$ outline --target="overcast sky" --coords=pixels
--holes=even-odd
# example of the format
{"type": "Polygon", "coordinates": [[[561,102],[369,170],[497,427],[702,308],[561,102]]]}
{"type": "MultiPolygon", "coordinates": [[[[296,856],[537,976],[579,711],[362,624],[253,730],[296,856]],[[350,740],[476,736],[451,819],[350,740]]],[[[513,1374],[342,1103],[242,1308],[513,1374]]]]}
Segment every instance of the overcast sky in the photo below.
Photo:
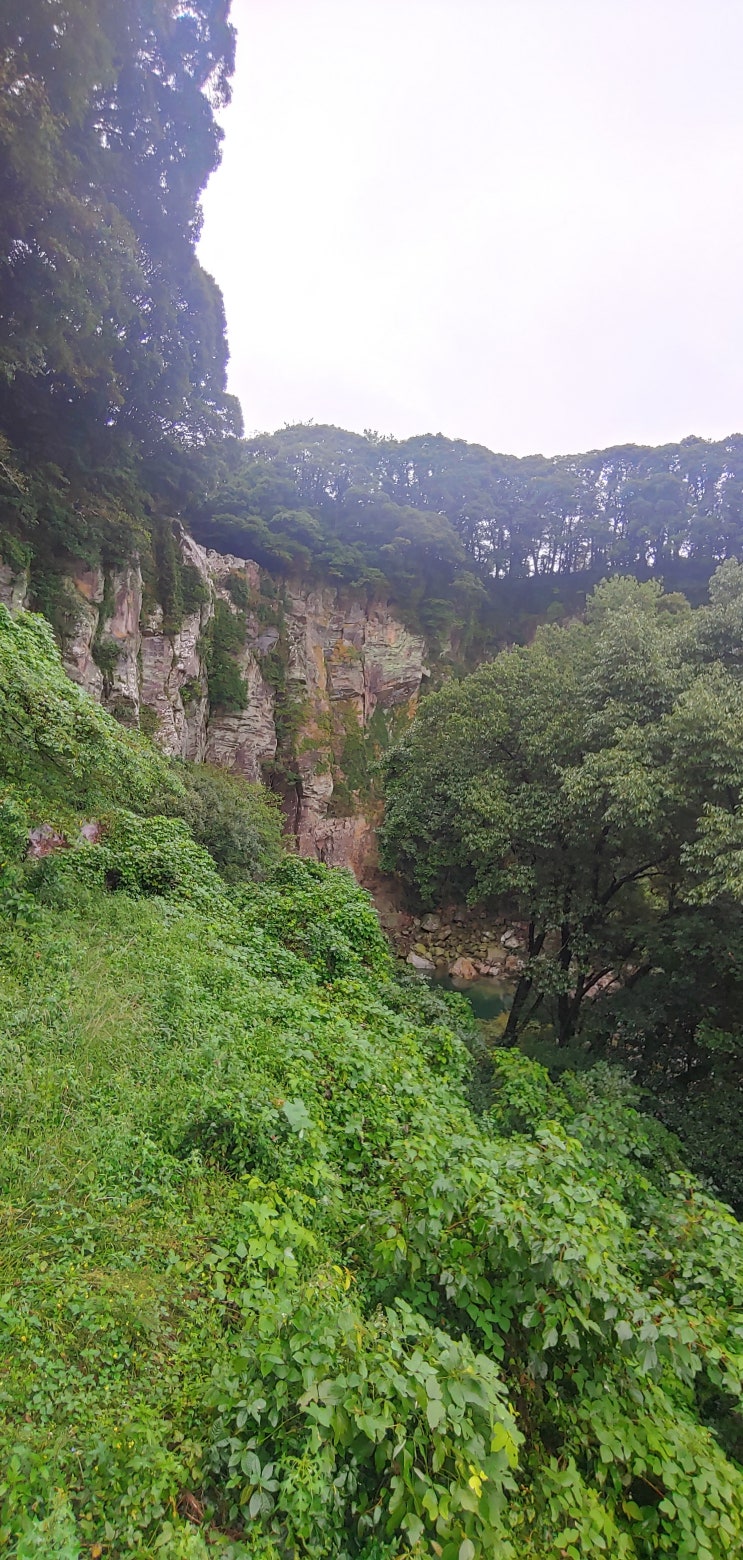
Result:
{"type": "Polygon", "coordinates": [[[656,443],[695,433],[715,437],[743,428],[743,0],[232,0],[239,41],[232,107],[224,114],[224,161],[207,188],[201,257],[224,291],[231,351],[230,387],[241,399],[248,433],[307,419],[401,435],[437,431],[519,454],[569,452],[625,441],[656,443]]]}

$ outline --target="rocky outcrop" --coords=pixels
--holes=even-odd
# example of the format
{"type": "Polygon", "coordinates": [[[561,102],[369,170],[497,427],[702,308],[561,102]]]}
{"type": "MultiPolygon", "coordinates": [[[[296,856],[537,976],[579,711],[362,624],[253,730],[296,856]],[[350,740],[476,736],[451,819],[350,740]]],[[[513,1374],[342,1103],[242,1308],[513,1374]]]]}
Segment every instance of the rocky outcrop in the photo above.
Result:
{"type": "MultiPolygon", "coordinates": [[[[81,563],[64,579],[63,658],[69,675],[124,722],[148,731],[167,754],[223,766],[255,782],[269,774],[284,796],[287,818],[301,853],[350,868],[365,881],[375,870],[373,819],[365,814],[354,764],[368,767],[365,745],[371,727],[387,734],[410,719],[426,672],[424,639],[406,629],[384,599],[369,600],[343,588],[294,580],[280,583],[252,561],[203,549],[174,522],[184,568],[199,586],[175,620],[146,587],[138,561],[108,573],[81,563]],[[227,655],[241,696],[221,705],[213,692],[215,631],[226,616],[234,631],[227,655]]],[[[28,579],[3,564],[0,568],[0,600],[16,611],[28,604],[28,579]]]]}
{"type": "Polygon", "coordinates": [[[481,907],[470,908],[448,904],[438,912],[419,917],[402,908],[390,906],[381,909],[380,918],[398,955],[416,968],[423,969],[427,965],[465,985],[486,976],[499,983],[513,981],[523,970],[527,954],[528,930],[522,923],[515,923],[493,915],[481,907]]]}
{"type": "Polygon", "coordinates": [[[24,610],[28,603],[28,594],[29,588],[28,573],[24,570],[14,570],[11,566],[0,561],[0,604],[4,605],[12,612],[24,610]]]}

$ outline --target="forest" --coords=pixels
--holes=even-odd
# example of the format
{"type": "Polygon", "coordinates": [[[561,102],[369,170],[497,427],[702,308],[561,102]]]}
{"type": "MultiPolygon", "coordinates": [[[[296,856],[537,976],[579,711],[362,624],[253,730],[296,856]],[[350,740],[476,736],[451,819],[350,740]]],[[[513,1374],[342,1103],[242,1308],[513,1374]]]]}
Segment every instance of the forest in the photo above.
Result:
{"type": "Polygon", "coordinates": [[[247,437],[226,380],[228,352],[222,296],[197,259],[201,193],[220,156],[219,110],[228,102],[236,43],[226,0],[25,0],[0,12],[0,566],[28,574],[30,610],[0,610],[0,1551],[11,1560],[596,1560],[724,1560],[743,1553],[743,1164],[739,1142],[743,1085],[743,435],[553,458],[505,456],[437,433],[406,440],[310,424],[247,437]],[[147,732],[122,723],[64,672],[64,578],[72,562],[112,569],[138,557],[148,598],[174,633],[199,592],[178,548],[178,535],[258,564],[278,581],[330,582],[360,601],[388,600],[429,649],[433,687],[380,763],[382,864],[419,911],[450,901],[501,908],[524,928],[525,953],[503,1026],[479,1026],[466,999],[422,980],[395,959],[370,897],[347,872],[295,855],[270,792],[218,767],[166,756],[147,732]]]}

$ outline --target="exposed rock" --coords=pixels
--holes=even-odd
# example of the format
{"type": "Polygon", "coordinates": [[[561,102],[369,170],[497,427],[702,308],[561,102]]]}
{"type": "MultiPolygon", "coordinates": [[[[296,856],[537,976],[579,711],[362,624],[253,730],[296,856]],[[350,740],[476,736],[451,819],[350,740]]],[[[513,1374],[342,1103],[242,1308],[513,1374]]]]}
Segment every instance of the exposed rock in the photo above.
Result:
{"type": "Polygon", "coordinates": [[[470,981],[475,979],[478,972],[475,963],[469,958],[463,955],[456,959],[449,967],[449,973],[453,978],[470,981]]]}
{"type": "Polygon", "coordinates": [[[525,944],[525,937],[522,931],[516,927],[511,927],[501,936],[501,942],[503,947],[510,950],[515,950],[523,948],[525,944]]]}
{"type": "MultiPolygon", "coordinates": [[[[264,663],[281,641],[287,691],[300,717],[290,766],[299,775],[295,790],[286,797],[286,815],[301,854],[348,867],[365,882],[377,874],[374,823],[364,816],[329,817],[334,781],[351,721],[363,730],[378,709],[401,712],[394,720],[411,716],[426,671],[424,640],[401,624],[384,599],[372,600],[331,585],[317,586],[296,579],[283,586],[251,560],[203,549],[174,522],[174,531],[185,563],[202,578],[204,600],[184,617],[177,630],[167,627],[162,604],[143,605],[142,573],[138,561],[108,575],[81,562],[72,568],[66,582],[68,630],[62,652],[68,675],[125,722],[146,729],[168,755],[217,764],[257,782],[277,757],[276,676],[264,675],[264,663]],[[235,576],[243,584],[245,637],[234,658],[245,687],[245,708],[232,712],[210,707],[205,643],[217,601],[235,611],[235,576]]],[[[1,565],[0,600],[25,605],[27,579],[1,565]]]]}
{"type": "Polygon", "coordinates": [[[240,657],[240,669],[247,688],[247,701],[245,709],[234,715],[217,710],[211,714],[205,734],[205,747],[202,755],[208,762],[233,770],[251,781],[260,781],[263,766],[274,758],[277,746],[273,693],[263,679],[259,665],[252,653],[246,650],[240,657]]]}
{"type": "Polygon", "coordinates": [[[429,913],[422,918],[421,923],[422,930],[426,932],[438,932],[441,924],[439,915],[433,913],[429,913]]]}
{"type": "Polygon", "coordinates": [[[53,828],[50,824],[44,823],[31,830],[28,837],[27,858],[32,859],[41,859],[68,847],[68,842],[64,835],[53,828]]]}
{"type": "Polygon", "coordinates": [[[100,823],[96,820],[92,820],[83,824],[80,829],[79,838],[87,843],[98,843],[102,837],[103,833],[103,829],[100,823]]]}
{"type": "Polygon", "coordinates": [[[12,614],[26,609],[28,603],[29,583],[28,571],[24,570],[14,571],[10,565],[0,563],[0,603],[6,606],[12,614]]]}
{"type": "Polygon", "coordinates": [[[431,959],[412,950],[408,955],[406,962],[419,972],[424,973],[431,973],[435,971],[435,964],[431,959]]]}
{"type": "Polygon", "coordinates": [[[65,638],[63,650],[63,663],[69,676],[94,698],[102,700],[104,685],[103,673],[93,657],[93,647],[99,622],[99,607],[104,595],[105,578],[102,570],[81,565],[67,582],[67,601],[71,626],[65,638]]]}
{"type": "Polygon", "coordinates": [[[501,944],[488,943],[485,956],[489,964],[498,965],[504,961],[506,957],[506,948],[501,944]]]}
{"type": "MultiPolygon", "coordinates": [[[[326,818],[318,823],[317,829],[311,841],[305,834],[299,841],[300,850],[304,855],[311,854],[329,866],[340,867],[350,870],[359,881],[373,887],[376,868],[376,840],[374,826],[363,814],[348,818],[326,818]]],[[[387,911],[388,916],[394,912],[387,911]]]]}

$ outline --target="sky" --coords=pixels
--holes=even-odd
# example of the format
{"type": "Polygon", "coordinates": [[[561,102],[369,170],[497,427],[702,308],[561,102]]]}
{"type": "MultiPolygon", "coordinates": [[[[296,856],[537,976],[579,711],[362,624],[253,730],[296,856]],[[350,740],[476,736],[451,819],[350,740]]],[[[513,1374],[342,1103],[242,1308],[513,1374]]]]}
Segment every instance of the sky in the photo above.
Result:
{"type": "Polygon", "coordinates": [[[574,452],[626,441],[656,444],[694,434],[717,438],[743,427],[743,5],[740,0],[232,0],[239,47],[232,102],[223,115],[223,161],[206,189],[200,257],[224,291],[231,354],[229,388],[240,397],[248,434],[306,420],[398,436],[437,431],[516,454],[574,452]]]}

